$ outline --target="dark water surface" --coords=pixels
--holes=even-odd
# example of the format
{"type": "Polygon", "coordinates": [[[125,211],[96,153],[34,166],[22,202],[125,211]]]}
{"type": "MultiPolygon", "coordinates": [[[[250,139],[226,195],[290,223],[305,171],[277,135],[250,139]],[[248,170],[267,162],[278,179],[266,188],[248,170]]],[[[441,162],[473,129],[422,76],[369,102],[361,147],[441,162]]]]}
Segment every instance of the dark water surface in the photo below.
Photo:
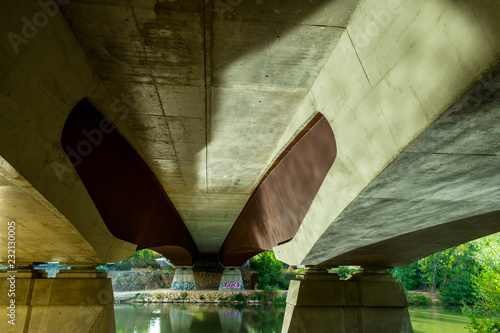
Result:
{"type": "MultiPolygon", "coordinates": [[[[281,331],[285,307],[284,305],[258,305],[252,306],[204,305],[164,304],[115,304],[115,313],[117,333],[244,333],[277,333],[281,331]]],[[[468,318],[461,314],[460,308],[430,307],[410,307],[410,315],[415,333],[467,333],[468,318]]]]}
{"type": "Polygon", "coordinates": [[[262,305],[250,306],[237,306],[166,304],[115,304],[115,314],[117,333],[189,333],[227,333],[239,332],[266,333],[281,332],[285,306],[262,305]]]}

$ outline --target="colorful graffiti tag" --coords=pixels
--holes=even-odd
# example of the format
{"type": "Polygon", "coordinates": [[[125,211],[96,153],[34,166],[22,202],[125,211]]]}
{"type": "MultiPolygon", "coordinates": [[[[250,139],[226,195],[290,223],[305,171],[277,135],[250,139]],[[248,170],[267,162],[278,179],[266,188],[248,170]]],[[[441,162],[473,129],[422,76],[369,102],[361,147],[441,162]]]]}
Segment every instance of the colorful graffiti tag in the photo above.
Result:
{"type": "Polygon", "coordinates": [[[227,289],[232,290],[237,289],[242,290],[244,289],[243,284],[244,283],[238,282],[223,282],[225,283],[221,283],[219,289],[227,289]]]}
{"type": "Polygon", "coordinates": [[[194,282],[180,281],[182,282],[176,281],[175,280],[172,284],[171,289],[174,290],[195,290],[196,288],[195,284],[194,282]]]}

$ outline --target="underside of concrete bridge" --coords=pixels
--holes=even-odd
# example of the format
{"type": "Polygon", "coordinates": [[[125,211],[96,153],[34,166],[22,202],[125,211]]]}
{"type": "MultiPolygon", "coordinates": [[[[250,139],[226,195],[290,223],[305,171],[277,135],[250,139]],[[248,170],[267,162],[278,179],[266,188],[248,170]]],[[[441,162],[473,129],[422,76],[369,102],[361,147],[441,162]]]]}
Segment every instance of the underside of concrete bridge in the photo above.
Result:
{"type": "MultiPolygon", "coordinates": [[[[495,0],[381,1],[371,0],[255,1],[235,0],[24,0],[1,3],[0,17],[0,263],[8,264],[8,221],[16,222],[15,267],[25,270],[25,280],[44,278],[27,268],[35,263],[58,262],[74,266],[80,276],[101,277],[82,268],[129,258],[136,249],[149,248],[161,253],[180,266],[193,266],[201,256],[216,258],[225,266],[239,266],[261,251],[272,251],[287,264],[314,267],[357,265],[365,267],[395,267],[461,243],[500,231],[500,2],[495,0]]],[[[78,306],[93,306],[96,318],[110,318],[109,301],[78,306]]],[[[323,281],[315,275],[302,281],[323,281]]],[[[404,320],[395,325],[408,330],[404,320]]],[[[370,276],[359,279],[369,285],[370,276]]]]}

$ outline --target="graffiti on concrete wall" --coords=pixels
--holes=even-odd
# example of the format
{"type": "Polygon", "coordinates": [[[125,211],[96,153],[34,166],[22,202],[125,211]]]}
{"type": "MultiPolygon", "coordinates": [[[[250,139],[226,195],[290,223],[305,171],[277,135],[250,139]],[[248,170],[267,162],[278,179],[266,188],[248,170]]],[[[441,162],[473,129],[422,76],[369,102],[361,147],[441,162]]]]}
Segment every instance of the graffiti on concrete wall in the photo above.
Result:
{"type": "Polygon", "coordinates": [[[174,290],[195,290],[196,288],[196,287],[194,282],[182,281],[174,281],[172,284],[171,289],[174,290]]]}
{"type": "Polygon", "coordinates": [[[220,285],[219,289],[222,290],[229,289],[227,290],[232,290],[237,289],[242,290],[244,289],[243,284],[244,283],[238,282],[222,282],[224,283],[220,283],[220,285]]]}

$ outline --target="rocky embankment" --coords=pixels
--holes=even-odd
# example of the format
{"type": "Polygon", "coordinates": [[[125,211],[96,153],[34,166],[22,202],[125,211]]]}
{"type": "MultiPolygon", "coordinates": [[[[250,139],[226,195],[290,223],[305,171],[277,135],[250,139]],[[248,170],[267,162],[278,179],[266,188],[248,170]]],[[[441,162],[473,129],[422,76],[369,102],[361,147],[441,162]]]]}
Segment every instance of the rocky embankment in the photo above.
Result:
{"type": "MultiPolygon", "coordinates": [[[[107,274],[112,278],[113,291],[118,292],[139,291],[161,289],[168,289],[171,287],[175,271],[167,269],[133,269],[129,271],[111,271],[107,274]]],[[[222,271],[198,271],[194,270],[194,276],[197,290],[218,290],[222,275],[222,271]]],[[[255,271],[242,271],[242,276],[245,290],[253,290],[255,287],[255,271]]]]}
{"type": "Polygon", "coordinates": [[[115,303],[246,303],[250,304],[267,303],[285,303],[287,294],[287,291],[282,290],[278,291],[247,290],[229,291],[202,290],[186,291],[173,291],[169,289],[159,289],[155,290],[150,290],[134,292],[114,292],[115,303]]]}

